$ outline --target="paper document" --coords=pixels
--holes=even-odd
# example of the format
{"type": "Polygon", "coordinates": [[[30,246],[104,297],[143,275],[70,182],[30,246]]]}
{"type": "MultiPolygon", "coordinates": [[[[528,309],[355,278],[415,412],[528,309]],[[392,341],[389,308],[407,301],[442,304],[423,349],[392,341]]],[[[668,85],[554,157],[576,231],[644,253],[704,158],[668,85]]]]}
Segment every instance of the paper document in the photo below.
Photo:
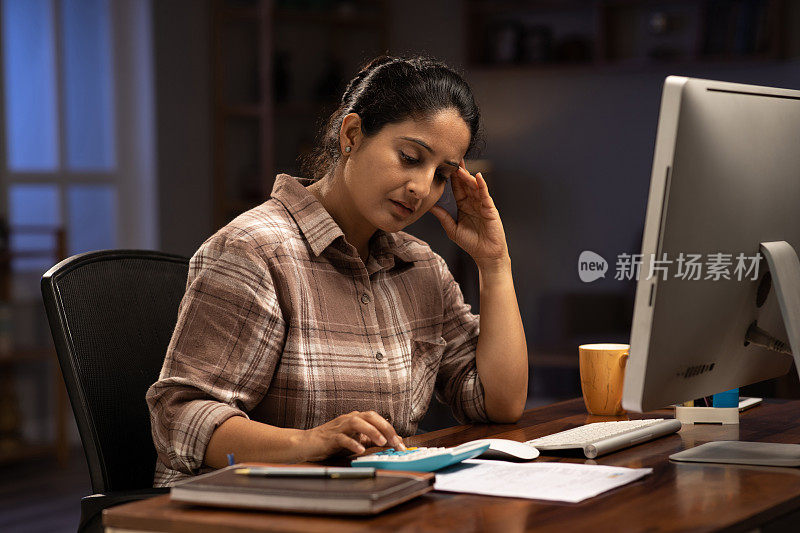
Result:
{"type": "Polygon", "coordinates": [[[652,472],[652,468],[632,468],[552,462],[518,463],[472,459],[436,473],[435,490],[497,496],[535,499],[576,503],[639,479],[652,472]]]}

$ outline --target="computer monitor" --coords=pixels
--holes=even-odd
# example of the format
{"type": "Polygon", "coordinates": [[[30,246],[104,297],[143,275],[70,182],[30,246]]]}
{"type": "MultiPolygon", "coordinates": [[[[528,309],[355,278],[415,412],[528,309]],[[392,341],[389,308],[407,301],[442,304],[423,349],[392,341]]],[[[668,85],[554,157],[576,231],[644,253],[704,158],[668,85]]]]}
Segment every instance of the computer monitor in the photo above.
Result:
{"type": "Polygon", "coordinates": [[[663,89],[632,324],[630,353],[624,383],[623,408],[638,413],[706,396],[785,374],[791,367],[790,344],[796,357],[800,356],[800,264],[793,250],[800,250],[800,91],[671,76],[667,78],[663,89]]]}

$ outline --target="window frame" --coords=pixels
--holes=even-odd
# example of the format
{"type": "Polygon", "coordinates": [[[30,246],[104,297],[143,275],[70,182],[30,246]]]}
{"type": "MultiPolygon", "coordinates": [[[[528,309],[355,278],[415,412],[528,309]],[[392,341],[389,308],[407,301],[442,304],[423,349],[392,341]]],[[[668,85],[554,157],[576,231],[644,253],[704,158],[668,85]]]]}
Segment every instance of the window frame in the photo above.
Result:
{"type": "MultiPolygon", "coordinates": [[[[90,169],[77,171],[68,168],[64,79],[64,64],[62,3],[70,0],[48,0],[53,18],[54,36],[56,111],[58,143],[58,167],[53,171],[17,171],[10,169],[7,148],[5,85],[5,65],[0,65],[0,216],[8,221],[11,210],[9,190],[13,185],[56,185],[61,218],[60,222],[67,235],[67,254],[74,252],[69,249],[71,236],[68,190],[72,185],[107,185],[115,190],[116,233],[114,248],[157,249],[157,191],[155,149],[155,125],[154,72],[151,7],[149,0],[108,0],[110,26],[112,93],[112,120],[115,139],[115,166],[110,170],[90,169]],[[122,80],[135,80],[135,83],[121,83],[122,80]]],[[[5,56],[0,49],[0,64],[5,56]]]]}

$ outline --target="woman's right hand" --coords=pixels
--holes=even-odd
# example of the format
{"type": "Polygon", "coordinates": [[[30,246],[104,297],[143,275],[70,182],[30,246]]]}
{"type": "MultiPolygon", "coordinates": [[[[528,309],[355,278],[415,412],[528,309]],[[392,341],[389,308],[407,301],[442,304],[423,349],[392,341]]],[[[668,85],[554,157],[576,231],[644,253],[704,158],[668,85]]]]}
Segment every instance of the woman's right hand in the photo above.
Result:
{"type": "Polygon", "coordinates": [[[390,423],[374,411],[359,412],[355,411],[340,416],[326,423],[306,431],[304,446],[306,450],[306,461],[316,461],[324,459],[338,452],[347,451],[354,453],[363,453],[366,446],[380,446],[389,445],[399,450],[405,450],[405,445],[390,423]]]}

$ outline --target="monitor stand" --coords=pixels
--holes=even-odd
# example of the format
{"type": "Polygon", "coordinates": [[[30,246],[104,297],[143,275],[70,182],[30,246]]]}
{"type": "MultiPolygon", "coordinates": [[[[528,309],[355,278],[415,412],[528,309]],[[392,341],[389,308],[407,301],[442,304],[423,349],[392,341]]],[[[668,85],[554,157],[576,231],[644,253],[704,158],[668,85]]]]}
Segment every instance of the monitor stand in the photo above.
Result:
{"type": "MultiPolygon", "coordinates": [[[[787,241],[760,242],[760,251],[767,261],[774,285],[785,327],[796,367],[800,374],[800,261],[793,247],[787,241]]],[[[673,460],[682,461],[777,466],[800,466],[800,444],[787,444],[735,441],[717,441],[707,443],[670,456],[673,460]]]]}

